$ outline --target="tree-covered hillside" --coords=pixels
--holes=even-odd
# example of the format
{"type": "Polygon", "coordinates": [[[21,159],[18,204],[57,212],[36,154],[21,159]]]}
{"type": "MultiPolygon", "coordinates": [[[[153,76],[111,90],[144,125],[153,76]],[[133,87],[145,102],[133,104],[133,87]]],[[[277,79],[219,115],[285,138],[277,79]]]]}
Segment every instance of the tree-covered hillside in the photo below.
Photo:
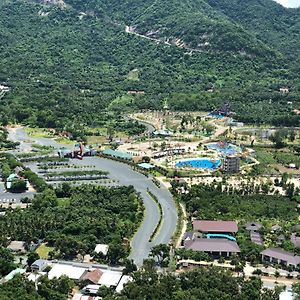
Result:
{"type": "MultiPolygon", "coordinates": [[[[212,0],[182,1],[148,1],[135,0],[119,1],[97,0],[91,1],[65,0],[65,6],[40,4],[46,1],[1,0],[0,21],[0,84],[8,85],[11,89],[1,100],[0,106],[2,119],[40,126],[64,128],[66,124],[75,123],[96,125],[103,122],[103,110],[115,108],[111,103],[118,103],[118,108],[123,111],[144,108],[161,108],[164,99],[168,97],[171,108],[183,110],[211,110],[225,101],[231,102],[239,120],[255,123],[272,123],[276,125],[298,125],[299,119],[291,111],[299,106],[300,87],[297,68],[287,58],[287,54],[267,40],[262,38],[256,31],[229,15],[221,5],[214,7],[212,0]],[[152,41],[125,31],[125,25],[132,26],[137,33],[145,34],[155,30],[153,37],[170,41],[172,45],[152,41]],[[281,86],[290,86],[290,93],[284,96],[278,92],[281,86]],[[185,48],[173,45],[177,37],[185,42],[185,48]],[[126,95],[131,90],[145,91],[142,95],[126,95]],[[196,48],[201,51],[192,51],[186,48],[196,48]]],[[[266,21],[256,19],[265,27],[265,31],[272,30],[266,21]]],[[[238,4],[230,6],[237,14],[241,14],[238,4]]],[[[298,10],[282,10],[297,17],[298,10]]],[[[271,5],[279,6],[271,0],[265,0],[271,5]]],[[[295,20],[294,27],[300,26],[295,20]]],[[[288,32],[285,39],[291,38],[288,32]]]]}

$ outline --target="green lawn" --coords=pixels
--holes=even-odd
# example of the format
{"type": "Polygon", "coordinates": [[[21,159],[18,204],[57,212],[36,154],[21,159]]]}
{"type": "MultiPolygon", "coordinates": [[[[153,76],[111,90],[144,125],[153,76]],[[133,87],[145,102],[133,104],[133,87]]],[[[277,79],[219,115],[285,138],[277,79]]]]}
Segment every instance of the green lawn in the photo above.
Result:
{"type": "Polygon", "coordinates": [[[36,138],[41,138],[45,137],[46,138],[53,137],[53,133],[51,133],[48,129],[44,128],[30,128],[26,127],[25,129],[24,127],[25,132],[30,136],[36,138]]]}
{"type": "Polygon", "coordinates": [[[45,245],[47,244],[42,244],[36,249],[36,253],[41,257],[39,258],[45,259],[49,258],[48,257],[49,252],[54,250],[54,248],[53,247],[49,247],[45,245]]]}

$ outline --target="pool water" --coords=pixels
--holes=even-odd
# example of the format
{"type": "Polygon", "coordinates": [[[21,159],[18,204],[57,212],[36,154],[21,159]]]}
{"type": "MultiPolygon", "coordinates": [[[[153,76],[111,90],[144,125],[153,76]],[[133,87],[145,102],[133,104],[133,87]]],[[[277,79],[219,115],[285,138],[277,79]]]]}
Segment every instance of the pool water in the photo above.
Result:
{"type": "Polygon", "coordinates": [[[191,168],[209,169],[212,170],[216,169],[221,166],[221,160],[218,159],[216,160],[205,158],[196,158],[194,159],[190,159],[182,161],[177,162],[175,165],[176,167],[191,168]]]}
{"type": "Polygon", "coordinates": [[[209,144],[208,144],[205,146],[209,149],[215,150],[224,155],[232,155],[241,152],[240,146],[239,148],[238,146],[231,144],[213,143],[209,144]]]}
{"type": "Polygon", "coordinates": [[[224,234],[207,234],[206,238],[207,237],[209,239],[219,238],[223,238],[227,239],[231,241],[236,241],[236,238],[230,235],[224,234]]]}
{"type": "Polygon", "coordinates": [[[210,117],[211,117],[219,119],[224,118],[226,117],[220,114],[215,114],[211,113],[207,115],[210,117]]]}

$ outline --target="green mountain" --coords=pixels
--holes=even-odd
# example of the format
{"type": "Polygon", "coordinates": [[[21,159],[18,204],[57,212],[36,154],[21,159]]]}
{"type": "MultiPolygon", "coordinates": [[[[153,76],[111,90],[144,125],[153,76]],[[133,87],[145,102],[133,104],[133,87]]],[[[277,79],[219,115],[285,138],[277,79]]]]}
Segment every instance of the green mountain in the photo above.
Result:
{"type": "Polygon", "coordinates": [[[11,86],[11,91],[2,98],[0,104],[2,120],[6,119],[38,126],[62,127],[76,123],[101,126],[106,120],[102,110],[110,108],[121,112],[132,109],[150,108],[161,109],[164,99],[168,98],[171,107],[180,110],[210,110],[226,101],[231,101],[239,120],[255,123],[272,123],[276,125],[298,125],[300,119],[291,112],[299,106],[300,85],[298,80],[299,68],[295,60],[299,57],[298,39],[300,10],[283,8],[271,0],[252,0],[246,1],[230,0],[172,0],[168,1],[132,0],[95,0],[91,1],[75,0],[1,1],[0,20],[0,84],[11,86]],[[291,92],[286,95],[279,94],[280,86],[288,86],[291,92]],[[127,93],[133,90],[144,91],[144,94],[134,95],[127,93]]]}

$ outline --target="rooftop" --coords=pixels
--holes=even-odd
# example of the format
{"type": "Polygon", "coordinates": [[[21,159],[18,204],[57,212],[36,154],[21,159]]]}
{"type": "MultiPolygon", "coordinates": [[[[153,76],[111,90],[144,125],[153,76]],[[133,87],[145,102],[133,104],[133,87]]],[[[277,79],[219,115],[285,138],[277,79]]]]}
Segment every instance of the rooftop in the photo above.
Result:
{"type": "Polygon", "coordinates": [[[109,246],[105,244],[97,244],[94,250],[94,252],[98,253],[102,253],[103,255],[107,255],[109,248],[109,246]]]}
{"type": "Polygon", "coordinates": [[[155,166],[151,164],[147,163],[141,163],[137,165],[142,168],[147,170],[155,168],[155,166]]]}
{"type": "Polygon", "coordinates": [[[268,256],[277,259],[285,261],[289,264],[297,265],[300,264],[300,256],[295,255],[294,253],[288,252],[282,249],[278,248],[268,248],[261,252],[261,255],[268,256]]]}
{"type": "Polygon", "coordinates": [[[15,251],[26,252],[25,247],[25,242],[23,241],[11,241],[9,245],[8,244],[7,249],[9,249],[13,251],[15,251]]]}
{"type": "Polygon", "coordinates": [[[106,155],[118,158],[130,160],[134,157],[130,154],[130,153],[118,151],[110,149],[107,149],[103,151],[103,154],[106,155]]]}
{"type": "Polygon", "coordinates": [[[6,275],[4,279],[6,280],[4,281],[8,281],[11,280],[14,276],[18,274],[22,274],[26,272],[26,269],[16,268],[18,269],[16,269],[12,271],[7,275],[6,275]]]}
{"type": "Polygon", "coordinates": [[[194,220],[193,223],[193,228],[195,231],[208,232],[227,232],[236,233],[238,230],[237,223],[234,221],[218,221],[198,220],[194,220]]]}
{"type": "Polygon", "coordinates": [[[257,231],[263,227],[261,224],[254,222],[249,222],[245,224],[245,226],[246,230],[251,231],[257,231]]]}
{"type": "Polygon", "coordinates": [[[103,272],[99,269],[95,269],[93,270],[88,270],[86,274],[84,274],[83,278],[82,276],[82,280],[87,280],[94,283],[95,284],[97,284],[98,283],[100,279],[103,274],[103,272]]]}
{"type": "Polygon", "coordinates": [[[85,272],[86,270],[86,268],[80,267],[76,267],[71,265],[53,264],[52,269],[49,271],[48,276],[49,279],[58,278],[59,278],[64,275],[70,278],[70,279],[79,280],[85,272]]]}
{"type": "Polygon", "coordinates": [[[195,251],[214,252],[228,252],[239,253],[240,249],[237,243],[226,239],[197,239],[193,241],[191,241],[186,243],[185,247],[186,249],[190,249],[195,251]]]}
{"type": "Polygon", "coordinates": [[[113,286],[117,286],[119,283],[122,276],[122,272],[119,272],[107,270],[103,270],[103,274],[100,279],[98,283],[98,284],[103,285],[109,287],[113,286]]]}

